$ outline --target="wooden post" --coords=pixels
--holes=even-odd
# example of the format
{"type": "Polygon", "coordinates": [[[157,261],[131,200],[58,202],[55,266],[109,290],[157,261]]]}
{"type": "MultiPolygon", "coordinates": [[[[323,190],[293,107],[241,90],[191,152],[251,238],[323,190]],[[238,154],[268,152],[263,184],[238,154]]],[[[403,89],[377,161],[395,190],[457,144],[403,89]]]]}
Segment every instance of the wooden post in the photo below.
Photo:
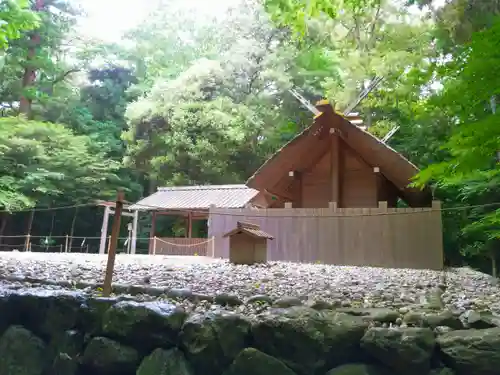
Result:
{"type": "Polygon", "coordinates": [[[214,214],[216,207],[214,204],[210,204],[208,214],[207,222],[208,236],[210,236],[211,232],[212,214],[214,214]]]}
{"type": "Polygon", "coordinates": [[[289,171],[289,177],[293,180],[292,185],[293,183],[293,205],[297,208],[301,208],[302,206],[302,173],[298,171],[289,171]]]}
{"type": "Polygon", "coordinates": [[[30,247],[30,238],[33,224],[34,220],[35,211],[31,209],[28,221],[27,235],[25,244],[24,251],[28,251],[30,247]]]}
{"type": "Polygon", "coordinates": [[[131,224],[129,223],[127,227],[128,231],[127,236],[127,246],[126,253],[129,254],[131,253],[132,240],[132,236],[133,224],[131,224]]]}
{"type": "Polygon", "coordinates": [[[153,239],[153,244],[152,248],[151,245],[149,251],[150,255],[152,253],[154,254],[153,250],[155,250],[155,247],[156,245],[154,240],[156,232],[156,224],[157,212],[155,211],[153,211],[152,215],[152,219],[150,235],[150,240],[153,239]]]}
{"type": "Polygon", "coordinates": [[[373,170],[374,175],[375,179],[376,195],[376,202],[385,201],[387,200],[386,188],[387,188],[384,184],[383,177],[380,172],[380,168],[378,167],[374,167],[373,170]]]}
{"type": "Polygon", "coordinates": [[[331,139],[330,154],[330,179],[331,193],[330,202],[336,202],[338,207],[341,207],[341,186],[342,170],[343,166],[342,157],[342,149],[341,151],[342,143],[340,137],[339,130],[335,128],[330,128],[331,139]]]}
{"type": "Polygon", "coordinates": [[[99,251],[100,254],[105,254],[106,246],[106,242],[108,226],[110,211],[110,207],[106,206],[105,209],[104,213],[102,226],[101,231],[101,235],[99,251]]]}
{"type": "Polygon", "coordinates": [[[31,246],[29,245],[31,245],[30,240],[30,234],[28,233],[26,237],[26,239],[24,249],[25,252],[30,251],[31,246]]]}
{"type": "Polygon", "coordinates": [[[135,210],[133,214],[134,214],[133,218],[132,229],[132,241],[130,251],[131,254],[136,254],[137,235],[138,223],[138,217],[139,211],[137,210],[135,210]]]}
{"type": "Polygon", "coordinates": [[[154,236],[153,239],[153,245],[152,254],[155,255],[156,255],[156,236],[154,236]]]}
{"type": "Polygon", "coordinates": [[[211,239],[211,257],[214,258],[215,256],[215,236],[212,236],[211,239]]]}
{"type": "Polygon", "coordinates": [[[69,240],[69,236],[67,234],[65,237],[65,253],[69,252],[68,251],[69,240]]]}
{"type": "Polygon", "coordinates": [[[192,214],[190,210],[188,213],[187,224],[188,228],[187,229],[187,236],[188,238],[192,238],[192,214]]]}
{"type": "Polygon", "coordinates": [[[387,212],[388,206],[388,202],[386,201],[379,201],[378,203],[378,207],[381,211],[382,212],[387,212]]]}
{"type": "Polygon", "coordinates": [[[440,251],[440,259],[442,263],[441,265],[441,269],[444,269],[444,264],[445,266],[446,262],[443,246],[442,212],[442,208],[441,201],[433,200],[431,205],[432,209],[432,218],[434,227],[438,236],[439,236],[438,241],[438,251],[440,251]]]}
{"type": "Polygon", "coordinates": [[[121,216],[123,208],[124,194],[122,191],[118,191],[117,193],[115,213],[113,223],[112,229],[109,249],[108,254],[107,264],[104,282],[103,287],[103,297],[109,297],[111,293],[112,289],[112,280],[114,268],[115,259],[121,220],[121,216]]]}

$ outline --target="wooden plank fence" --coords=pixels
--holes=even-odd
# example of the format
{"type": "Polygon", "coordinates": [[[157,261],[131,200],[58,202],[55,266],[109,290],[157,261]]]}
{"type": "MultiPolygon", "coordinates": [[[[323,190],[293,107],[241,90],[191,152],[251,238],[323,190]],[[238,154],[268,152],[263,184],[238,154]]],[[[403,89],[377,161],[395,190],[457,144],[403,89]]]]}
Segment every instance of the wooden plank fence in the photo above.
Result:
{"type": "Polygon", "coordinates": [[[168,238],[154,237],[150,239],[149,250],[149,254],[154,255],[193,256],[197,255],[200,256],[213,256],[213,250],[214,240],[211,238],[168,238]]]}
{"type": "Polygon", "coordinates": [[[442,227],[440,202],[434,201],[432,208],[387,208],[386,202],[380,202],[379,208],[340,208],[302,209],[298,208],[270,209],[255,209],[251,208],[233,209],[210,208],[209,229],[209,237],[215,236],[214,257],[228,258],[228,239],[221,237],[227,232],[235,228],[237,221],[246,221],[259,224],[264,231],[274,236],[274,240],[268,240],[268,259],[284,261],[400,268],[443,269],[442,227]]]}

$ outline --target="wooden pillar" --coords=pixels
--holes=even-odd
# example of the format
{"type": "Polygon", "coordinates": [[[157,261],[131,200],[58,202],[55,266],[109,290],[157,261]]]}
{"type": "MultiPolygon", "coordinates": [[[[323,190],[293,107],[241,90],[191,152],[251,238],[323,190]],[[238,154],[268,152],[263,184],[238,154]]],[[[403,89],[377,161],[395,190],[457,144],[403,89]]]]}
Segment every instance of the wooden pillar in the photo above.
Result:
{"type": "Polygon", "coordinates": [[[139,211],[135,210],[133,213],[132,231],[132,235],[130,251],[131,254],[136,254],[137,237],[138,221],[138,217],[139,211]]]}
{"type": "Polygon", "coordinates": [[[338,207],[337,206],[337,202],[329,202],[329,209],[336,211],[338,207]]]}
{"type": "Polygon", "coordinates": [[[386,187],[383,180],[383,176],[381,175],[379,167],[374,167],[373,170],[375,178],[376,191],[375,204],[378,202],[382,201],[386,201],[387,197],[386,190],[385,192],[386,187]]]}
{"type": "Polygon", "coordinates": [[[149,237],[150,237],[149,253],[152,254],[153,252],[153,248],[155,245],[155,240],[154,240],[156,233],[156,225],[157,211],[153,211],[152,216],[151,228],[149,237]],[[151,245],[151,241],[153,241],[153,245],[151,245]]]}
{"type": "Polygon", "coordinates": [[[187,236],[188,238],[192,238],[192,221],[193,223],[192,216],[192,212],[188,212],[187,223],[187,236]]]}
{"type": "Polygon", "coordinates": [[[213,213],[216,208],[217,207],[213,204],[212,203],[209,207],[207,222],[207,230],[208,236],[209,238],[212,233],[211,225],[212,223],[212,217],[213,213]]]}
{"type": "Polygon", "coordinates": [[[341,188],[343,172],[343,162],[342,141],[340,138],[340,131],[335,128],[330,128],[331,143],[330,154],[331,158],[330,173],[330,187],[331,185],[330,193],[330,202],[337,202],[337,207],[341,207],[341,188]]]}
{"type": "Polygon", "coordinates": [[[109,216],[111,211],[110,207],[106,206],[105,208],[102,225],[101,232],[100,244],[99,249],[99,254],[105,254],[106,250],[107,231],[108,231],[109,216]]]}

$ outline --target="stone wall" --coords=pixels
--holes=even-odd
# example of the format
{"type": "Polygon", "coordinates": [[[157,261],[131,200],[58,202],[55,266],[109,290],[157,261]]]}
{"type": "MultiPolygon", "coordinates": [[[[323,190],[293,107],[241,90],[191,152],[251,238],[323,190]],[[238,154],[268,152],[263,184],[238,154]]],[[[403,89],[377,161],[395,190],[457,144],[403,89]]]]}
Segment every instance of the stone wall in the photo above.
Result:
{"type": "Polygon", "coordinates": [[[28,290],[4,291],[0,296],[0,375],[272,375],[500,375],[500,329],[484,320],[480,329],[463,329],[458,319],[447,313],[431,313],[413,316],[414,320],[408,319],[404,327],[391,327],[393,321],[401,319],[398,312],[355,309],[322,310],[303,307],[271,309],[256,317],[246,317],[215,306],[209,312],[188,314],[181,308],[167,302],[140,302],[110,298],[89,297],[72,291],[42,291],[28,290]]]}

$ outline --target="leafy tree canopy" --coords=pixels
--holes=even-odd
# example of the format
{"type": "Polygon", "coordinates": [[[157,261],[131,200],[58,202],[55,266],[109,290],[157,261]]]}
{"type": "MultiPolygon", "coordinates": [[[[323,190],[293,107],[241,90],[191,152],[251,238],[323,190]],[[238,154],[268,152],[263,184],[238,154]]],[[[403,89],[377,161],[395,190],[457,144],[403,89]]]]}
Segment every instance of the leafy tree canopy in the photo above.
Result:
{"type": "Polygon", "coordinates": [[[0,49],[5,50],[8,46],[10,41],[21,38],[24,32],[32,30],[39,25],[39,19],[35,13],[30,10],[30,2],[27,0],[6,0],[1,2],[0,3],[0,49]]]}

